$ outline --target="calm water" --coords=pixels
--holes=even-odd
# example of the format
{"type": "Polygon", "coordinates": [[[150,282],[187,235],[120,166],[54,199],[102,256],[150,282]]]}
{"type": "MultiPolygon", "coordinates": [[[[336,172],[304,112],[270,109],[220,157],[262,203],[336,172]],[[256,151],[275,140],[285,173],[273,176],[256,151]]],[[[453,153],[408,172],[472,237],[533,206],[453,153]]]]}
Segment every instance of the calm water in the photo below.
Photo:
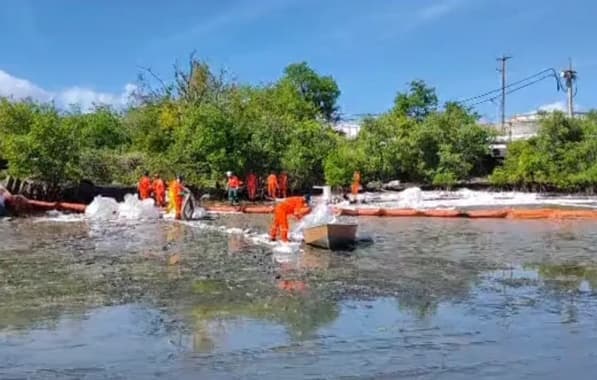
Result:
{"type": "MultiPolygon", "coordinates": [[[[40,219],[0,220],[0,379],[142,379],[147,378],[208,379],[561,379],[595,379],[597,361],[597,222],[510,221],[406,219],[360,219],[360,233],[375,241],[350,252],[332,253],[309,249],[295,257],[273,255],[271,248],[257,245],[239,235],[165,221],[145,223],[98,223],[40,219]],[[176,265],[167,264],[173,257],[181,259],[176,265]]],[[[267,217],[229,216],[208,223],[266,231],[267,217]]]]}

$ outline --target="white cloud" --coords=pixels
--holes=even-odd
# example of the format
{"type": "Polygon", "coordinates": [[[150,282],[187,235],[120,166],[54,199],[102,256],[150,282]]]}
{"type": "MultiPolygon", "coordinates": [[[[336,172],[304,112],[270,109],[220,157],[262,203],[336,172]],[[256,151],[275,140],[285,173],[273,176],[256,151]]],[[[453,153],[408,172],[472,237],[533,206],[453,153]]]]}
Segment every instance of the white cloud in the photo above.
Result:
{"type": "Polygon", "coordinates": [[[567,106],[565,102],[563,101],[557,101],[555,102],[543,105],[539,107],[538,108],[539,111],[553,112],[554,111],[565,111],[567,110],[567,106]]]}
{"type": "Polygon", "coordinates": [[[80,107],[82,111],[89,111],[94,105],[110,105],[116,107],[121,107],[126,105],[129,101],[131,96],[136,89],[134,84],[128,83],[124,86],[123,91],[119,93],[114,93],[98,92],[92,89],[75,86],[60,91],[54,92],[46,90],[25,79],[15,77],[0,69],[0,97],[8,97],[16,100],[20,100],[30,98],[36,101],[43,102],[54,102],[57,106],[65,108],[72,105],[76,105],[80,107]]]}
{"type": "Polygon", "coordinates": [[[489,118],[485,116],[481,116],[478,121],[479,124],[484,125],[492,124],[492,122],[489,118]]]}
{"type": "Polygon", "coordinates": [[[418,10],[417,14],[417,18],[421,21],[430,21],[438,19],[454,11],[461,6],[464,2],[464,0],[439,0],[428,6],[422,8],[418,10]]]}
{"type": "Polygon", "coordinates": [[[52,94],[33,84],[30,81],[12,76],[4,71],[0,69],[0,97],[10,97],[18,99],[32,98],[44,102],[50,101],[52,98],[52,94]]]}

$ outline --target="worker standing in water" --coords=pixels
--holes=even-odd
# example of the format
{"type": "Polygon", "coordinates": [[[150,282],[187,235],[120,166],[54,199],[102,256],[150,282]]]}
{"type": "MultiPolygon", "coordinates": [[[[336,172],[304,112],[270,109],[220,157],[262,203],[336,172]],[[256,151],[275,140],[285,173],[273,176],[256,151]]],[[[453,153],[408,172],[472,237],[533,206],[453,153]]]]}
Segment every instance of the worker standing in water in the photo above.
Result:
{"type": "Polygon", "coordinates": [[[228,182],[227,181],[227,186],[229,202],[232,204],[237,204],[238,202],[238,191],[241,184],[241,181],[230,171],[226,173],[228,182]]]}
{"type": "Polygon", "coordinates": [[[147,199],[151,197],[152,189],[152,184],[151,180],[149,176],[149,172],[146,171],[142,177],[141,178],[138,184],[138,188],[139,198],[142,200],[147,199]]]}
{"type": "Polygon", "coordinates": [[[176,192],[175,191],[175,186],[176,178],[168,183],[167,200],[167,207],[166,212],[169,213],[175,212],[175,206],[174,201],[176,192]]]}
{"type": "Polygon", "coordinates": [[[288,236],[289,226],[288,217],[293,216],[299,220],[301,219],[311,211],[309,207],[310,195],[306,195],[302,197],[290,197],[275,206],[274,211],[274,217],[270,232],[270,240],[275,241],[279,233],[282,242],[288,242],[288,236]]]}
{"type": "Polygon", "coordinates": [[[278,186],[278,181],[276,175],[272,172],[267,178],[267,187],[268,197],[272,199],[275,199],[277,194],[278,186]]]}
{"type": "Polygon", "coordinates": [[[154,175],[154,180],[152,186],[154,195],[155,203],[157,207],[163,207],[165,206],[165,202],[166,188],[164,181],[161,179],[159,174],[154,175]]]}
{"type": "Polygon", "coordinates": [[[358,193],[360,189],[361,177],[361,175],[359,171],[355,171],[353,175],[353,179],[351,187],[351,191],[353,199],[354,200],[356,201],[358,193]]]}
{"type": "Polygon", "coordinates": [[[286,198],[288,195],[288,176],[286,172],[282,172],[279,177],[279,182],[278,180],[279,188],[279,194],[281,198],[286,198]]]}
{"type": "Polygon", "coordinates": [[[249,173],[247,177],[247,187],[248,199],[253,202],[256,198],[258,183],[257,176],[253,173],[249,173]]]}
{"type": "Polygon", "coordinates": [[[183,177],[179,175],[175,181],[171,182],[169,191],[169,195],[172,197],[170,202],[174,205],[175,217],[178,220],[182,219],[182,207],[185,195],[187,190],[184,185],[183,177]]]}

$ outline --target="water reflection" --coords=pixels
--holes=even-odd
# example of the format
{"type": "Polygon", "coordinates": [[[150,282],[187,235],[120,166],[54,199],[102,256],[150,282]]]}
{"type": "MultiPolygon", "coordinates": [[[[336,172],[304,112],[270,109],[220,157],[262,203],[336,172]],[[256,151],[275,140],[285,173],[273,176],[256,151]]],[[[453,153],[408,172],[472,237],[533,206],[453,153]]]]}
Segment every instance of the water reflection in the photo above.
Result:
{"type": "MultiPolygon", "coordinates": [[[[0,250],[0,360],[16,355],[23,363],[44,362],[46,367],[52,367],[51,361],[36,356],[30,360],[14,353],[29,350],[45,338],[35,332],[55,330],[70,342],[60,345],[50,338],[45,344],[66,358],[63,366],[86,363],[75,354],[82,350],[89,356],[94,350],[71,347],[76,342],[75,321],[79,321],[79,330],[95,329],[97,341],[123,344],[128,339],[142,339],[158,353],[196,352],[190,363],[198,363],[215,355],[227,366],[251,365],[248,358],[267,358],[261,364],[282,374],[292,370],[277,367],[272,358],[281,358],[296,370],[305,365],[320,371],[365,374],[383,367],[380,357],[388,358],[387,366],[400,374],[409,359],[415,373],[426,373],[428,360],[436,351],[455,360],[445,365],[465,374],[464,356],[455,347],[476,357],[479,363],[490,363],[496,352],[524,354],[511,345],[541,350],[542,345],[558,344],[562,347],[591,347],[597,337],[587,327],[597,314],[594,290],[597,283],[596,235],[594,225],[550,222],[405,220],[363,219],[360,232],[373,236],[375,243],[343,255],[310,248],[277,261],[269,248],[254,245],[240,234],[228,234],[190,227],[173,222],[89,224],[85,223],[18,220],[0,225],[0,237],[4,243],[0,250]],[[125,330],[116,332],[104,324],[111,312],[124,313],[117,318],[125,330]],[[132,329],[137,317],[152,320],[143,331],[132,329]],[[115,305],[141,304],[143,312],[120,309],[115,305]],[[585,336],[572,336],[559,326],[579,329],[585,336]],[[22,338],[4,345],[16,330],[22,338]],[[309,361],[310,352],[316,352],[322,362],[309,361]],[[168,259],[176,255],[181,259],[174,264],[168,259]],[[349,363],[345,370],[338,362],[349,363]]],[[[240,219],[230,222],[236,228],[267,226],[267,219],[240,219]]],[[[150,358],[135,352],[119,353],[136,361],[135,369],[153,365],[150,358]]],[[[507,356],[501,364],[499,370],[516,365],[514,354],[507,356]]],[[[560,350],[545,348],[546,355],[559,356],[560,350]]],[[[212,223],[226,223],[226,217],[212,223]]]]}
{"type": "Polygon", "coordinates": [[[577,290],[581,292],[592,292],[597,286],[597,266],[568,263],[569,264],[541,264],[531,267],[536,268],[540,277],[550,286],[554,286],[559,288],[563,291],[572,291],[577,290]]]}
{"type": "Polygon", "coordinates": [[[246,318],[267,321],[283,325],[293,339],[305,339],[310,337],[322,326],[333,321],[338,315],[339,309],[337,302],[323,299],[313,292],[303,293],[291,293],[284,290],[279,291],[267,284],[251,284],[251,287],[218,280],[205,280],[195,282],[193,289],[198,296],[195,305],[192,310],[192,315],[201,336],[205,336],[206,329],[210,322],[239,318],[246,318]]]}

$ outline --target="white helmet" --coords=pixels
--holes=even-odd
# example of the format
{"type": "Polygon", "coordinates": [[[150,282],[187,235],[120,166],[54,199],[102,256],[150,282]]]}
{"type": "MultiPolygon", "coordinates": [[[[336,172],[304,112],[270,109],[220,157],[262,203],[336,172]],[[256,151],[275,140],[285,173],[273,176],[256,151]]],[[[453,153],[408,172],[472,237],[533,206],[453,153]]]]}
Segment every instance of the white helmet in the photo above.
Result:
{"type": "Polygon", "coordinates": [[[226,173],[227,177],[229,177],[233,174],[232,173],[231,171],[227,171],[226,173]]]}

